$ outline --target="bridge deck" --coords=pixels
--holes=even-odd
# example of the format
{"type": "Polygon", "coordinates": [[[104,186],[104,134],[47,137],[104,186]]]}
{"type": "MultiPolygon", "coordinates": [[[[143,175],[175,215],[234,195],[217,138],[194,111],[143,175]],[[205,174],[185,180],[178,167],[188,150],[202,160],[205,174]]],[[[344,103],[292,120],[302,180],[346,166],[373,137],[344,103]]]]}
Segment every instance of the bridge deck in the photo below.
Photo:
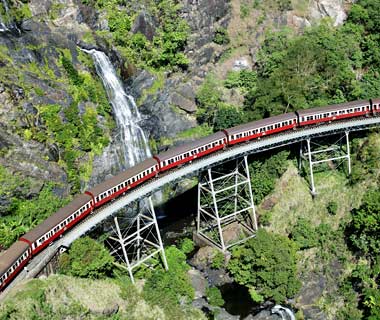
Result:
{"type": "Polygon", "coordinates": [[[277,135],[271,136],[234,146],[210,155],[206,157],[192,162],[161,175],[129,192],[125,195],[105,206],[100,208],[90,216],[34,258],[28,265],[28,273],[24,270],[17,276],[0,297],[0,300],[4,297],[6,292],[18,282],[23,279],[33,278],[41,271],[46,263],[52,258],[59,248],[63,246],[69,247],[72,242],[82,236],[101,222],[132,202],[143,198],[159,189],[166,184],[223,162],[246,155],[295,143],[310,138],[330,135],[341,132],[365,130],[380,124],[380,117],[370,117],[372,118],[354,119],[348,121],[321,125],[316,127],[308,128],[303,128],[277,135]]]}

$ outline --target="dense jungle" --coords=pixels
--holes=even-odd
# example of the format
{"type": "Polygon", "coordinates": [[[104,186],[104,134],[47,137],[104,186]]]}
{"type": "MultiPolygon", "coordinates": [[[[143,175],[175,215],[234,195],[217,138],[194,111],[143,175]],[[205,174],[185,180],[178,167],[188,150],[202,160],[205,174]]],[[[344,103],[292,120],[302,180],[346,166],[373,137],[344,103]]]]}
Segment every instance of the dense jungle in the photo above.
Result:
{"type": "MultiPolygon", "coordinates": [[[[103,51],[111,62],[128,95],[132,96],[141,117],[139,123],[153,154],[239,124],[297,110],[380,96],[380,0],[82,0],[1,0],[0,5],[0,253],[28,231],[69,202],[74,196],[129,167],[121,155],[123,142],[118,135],[119,123],[90,51],[103,51]]],[[[226,253],[194,241],[197,174],[165,187],[155,201],[160,212],[170,211],[172,215],[161,224],[169,270],[165,271],[157,258],[137,270],[134,284],[117,258],[111,255],[102,232],[97,230],[78,240],[58,259],[55,274],[17,284],[0,303],[0,319],[243,319],[247,320],[306,319],[318,320],[329,319],[380,319],[380,130],[372,129],[350,134],[352,173],[348,175],[347,163],[329,161],[317,167],[315,172],[316,196],[310,193],[308,168],[298,169],[298,144],[252,155],[248,158],[253,195],[259,227],[255,237],[233,247],[226,253]],[[283,306],[292,315],[272,312],[275,305],[283,306]],[[186,221],[185,226],[175,227],[169,222],[174,221],[186,221]]],[[[321,148],[332,143],[337,139],[330,137],[319,141],[321,148]]],[[[239,230],[231,228],[227,236],[239,237],[239,230]]]]}

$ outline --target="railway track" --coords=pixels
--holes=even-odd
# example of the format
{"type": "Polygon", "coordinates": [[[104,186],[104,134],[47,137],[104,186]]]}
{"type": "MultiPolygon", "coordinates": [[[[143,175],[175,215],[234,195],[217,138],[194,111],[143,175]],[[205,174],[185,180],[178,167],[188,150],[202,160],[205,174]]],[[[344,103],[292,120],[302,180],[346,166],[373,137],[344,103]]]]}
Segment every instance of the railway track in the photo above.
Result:
{"type": "Polygon", "coordinates": [[[28,272],[24,269],[0,295],[0,302],[5,297],[9,290],[22,280],[36,277],[57,252],[62,247],[67,247],[75,240],[89,231],[104,220],[132,202],[152,194],[166,184],[175,181],[184,177],[193,175],[201,171],[216,165],[242,156],[261,152],[295,143],[309,138],[326,136],[346,131],[354,131],[365,130],[380,125],[380,116],[373,117],[366,117],[343,120],[331,123],[326,123],[299,128],[276,134],[263,137],[245,143],[237,144],[201,158],[195,159],[191,162],[164,172],[120,196],[116,199],[95,210],[74,227],[36,256],[30,261],[27,267],[28,272]]]}

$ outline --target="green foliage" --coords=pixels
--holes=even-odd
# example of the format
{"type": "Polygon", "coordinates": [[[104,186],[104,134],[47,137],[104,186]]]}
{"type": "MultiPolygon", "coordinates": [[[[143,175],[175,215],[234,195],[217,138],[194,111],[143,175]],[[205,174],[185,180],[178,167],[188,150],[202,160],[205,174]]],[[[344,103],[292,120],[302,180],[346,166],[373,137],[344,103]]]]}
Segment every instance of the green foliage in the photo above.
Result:
{"type": "Polygon", "coordinates": [[[63,67],[67,73],[68,77],[70,81],[73,85],[80,86],[83,82],[83,80],[79,75],[78,71],[76,70],[71,62],[71,60],[64,55],[62,55],[61,58],[61,62],[63,67]]]}
{"type": "Polygon", "coordinates": [[[210,287],[206,289],[206,294],[208,302],[212,305],[221,307],[223,306],[225,302],[221,294],[220,290],[216,287],[210,287]]]}
{"type": "Polygon", "coordinates": [[[181,242],[180,245],[180,249],[185,255],[190,253],[194,250],[195,246],[193,240],[192,240],[188,238],[184,238],[181,242]]]}
{"type": "Polygon", "coordinates": [[[318,244],[318,235],[314,226],[311,225],[310,221],[309,221],[304,218],[300,217],[297,221],[292,230],[291,234],[291,238],[296,242],[300,249],[306,249],[314,247],[318,244]]]}
{"type": "Polygon", "coordinates": [[[250,170],[253,193],[255,203],[260,203],[264,197],[270,193],[274,188],[276,180],[284,173],[287,168],[287,160],[289,155],[289,151],[284,150],[272,155],[268,158],[263,157],[262,159],[251,162],[249,166],[250,170]]]}
{"type": "Polygon", "coordinates": [[[337,214],[338,206],[337,202],[333,201],[330,201],[327,205],[327,209],[328,213],[332,215],[336,215],[337,214]]]}
{"type": "Polygon", "coordinates": [[[304,35],[292,38],[289,32],[276,33],[268,36],[259,55],[257,89],[248,96],[245,102],[246,109],[253,113],[252,118],[261,118],[265,115],[272,115],[309,107],[341,102],[347,99],[357,99],[362,93],[353,71],[356,66],[360,67],[361,52],[359,42],[361,35],[359,30],[352,29],[348,31],[343,28],[337,29],[323,22],[319,26],[306,29],[304,35]]]}
{"type": "Polygon", "coordinates": [[[243,113],[241,112],[235,107],[234,106],[222,105],[217,110],[215,115],[214,124],[214,132],[229,128],[245,122],[245,120],[243,117],[243,113]]]}
{"type": "Polygon", "coordinates": [[[355,268],[352,272],[350,279],[351,285],[359,291],[360,301],[361,308],[364,312],[365,319],[374,320],[379,319],[380,315],[380,291],[378,290],[380,283],[380,255],[369,261],[362,260],[357,264],[355,268]]]}
{"type": "Polygon", "coordinates": [[[118,47],[119,51],[124,55],[127,60],[142,67],[150,67],[156,69],[186,69],[189,62],[183,52],[186,44],[190,29],[185,20],[181,18],[179,14],[180,6],[175,0],[162,0],[155,2],[151,2],[149,7],[150,13],[156,17],[158,24],[152,40],[147,39],[142,33],[133,34],[129,33],[133,22],[137,16],[129,16],[124,2],[121,7],[115,2],[109,2],[106,6],[112,40],[118,47]]]}
{"type": "Polygon", "coordinates": [[[225,80],[224,84],[226,88],[238,88],[242,89],[243,93],[253,92],[256,88],[257,82],[257,75],[255,71],[242,70],[240,71],[229,71],[227,74],[226,80],[225,80]]]}
{"type": "Polygon", "coordinates": [[[360,207],[352,210],[352,221],[348,228],[350,234],[350,239],[355,248],[356,248],[368,255],[376,255],[380,254],[380,196],[377,188],[367,192],[360,207]]]}
{"type": "Polygon", "coordinates": [[[69,253],[62,254],[59,259],[59,271],[64,274],[86,278],[102,278],[112,273],[114,259],[103,245],[88,237],[84,237],[77,240],[72,244],[69,250],[69,253]]]}
{"type": "Polygon", "coordinates": [[[186,263],[186,255],[176,247],[172,246],[165,250],[167,260],[169,268],[169,271],[161,270],[155,271],[146,281],[143,294],[146,300],[151,302],[158,301],[163,301],[162,308],[168,308],[173,304],[179,304],[184,296],[187,302],[192,301],[194,294],[194,290],[188,277],[187,272],[190,268],[186,263]]]}
{"type": "Polygon", "coordinates": [[[216,269],[220,269],[224,267],[225,263],[225,257],[223,253],[218,250],[212,260],[211,267],[211,268],[216,269]]]}
{"type": "Polygon", "coordinates": [[[216,29],[213,41],[217,44],[221,45],[225,45],[229,43],[230,41],[227,29],[221,27],[217,29],[216,29]]]}
{"type": "Polygon", "coordinates": [[[297,277],[296,262],[296,255],[297,247],[294,242],[283,236],[271,233],[262,228],[258,230],[255,238],[249,240],[242,246],[237,247],[233,249],[232,256],[228,266],[229,270],[237,282],[250,288],[254,288],[257,293],[267,299],[280,303],[293,296],[297,293],[300,288],[301,284],[297,277]]]}
{"type": "Polygon", "coordinates": [[[30,199],[25,198],[20,191],[23,187],[28,187],[30,183],[29,179],[24,179],[18,175],[13,176],[6,172],[6,170],[0,165],[0,185],[1,183],[0,195],[9,196],[11,193],[13,196],[9,205],[9,206],[2,211],[8,215],[0,219],[0,242],[1,246],[8,247],[21,236],[27,232],[67,203],[69,199],[61,199],[53,193],[53,184],[46,184],[37,196],[30,199]]]}
{"type": "Polygon", "coordinates": [[[218,107],[221,103],[222,92],[220,88],[221,87],[219,82],[213,74],[209,74],[201,85],[196,93],[196,99],[198,103],[198,107],[196,115],[198,122],[202,123],[206,123],[210,126],[213,126],[214,118],[218,107]]]}

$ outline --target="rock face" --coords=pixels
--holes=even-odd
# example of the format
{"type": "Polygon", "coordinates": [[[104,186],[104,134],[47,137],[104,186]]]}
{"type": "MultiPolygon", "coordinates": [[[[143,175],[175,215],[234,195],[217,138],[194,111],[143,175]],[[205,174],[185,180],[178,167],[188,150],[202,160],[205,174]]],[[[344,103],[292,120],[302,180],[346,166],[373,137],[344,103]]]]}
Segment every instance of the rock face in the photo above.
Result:
{"type": "Polygon", "coordinates": [[[315,20],[319,20],[324,17],[330,17],[333,21],[335,26],[339,25],[343,23],[347,16],[344,7],[344,0],[335,1],[337,0],[313,0],[310,9],[310,17],[315,20]]]}
{"type": "Polygon", "coordinates": [[[135,33],[140,33],[144,35],[148,40],[152,41],[155,34],[155,21],[153,21],[153,17],[151,17],[144,11],[142,11],[138,16],[135,21],[131,29],[131,32],[137,34],[135,33]]]}

